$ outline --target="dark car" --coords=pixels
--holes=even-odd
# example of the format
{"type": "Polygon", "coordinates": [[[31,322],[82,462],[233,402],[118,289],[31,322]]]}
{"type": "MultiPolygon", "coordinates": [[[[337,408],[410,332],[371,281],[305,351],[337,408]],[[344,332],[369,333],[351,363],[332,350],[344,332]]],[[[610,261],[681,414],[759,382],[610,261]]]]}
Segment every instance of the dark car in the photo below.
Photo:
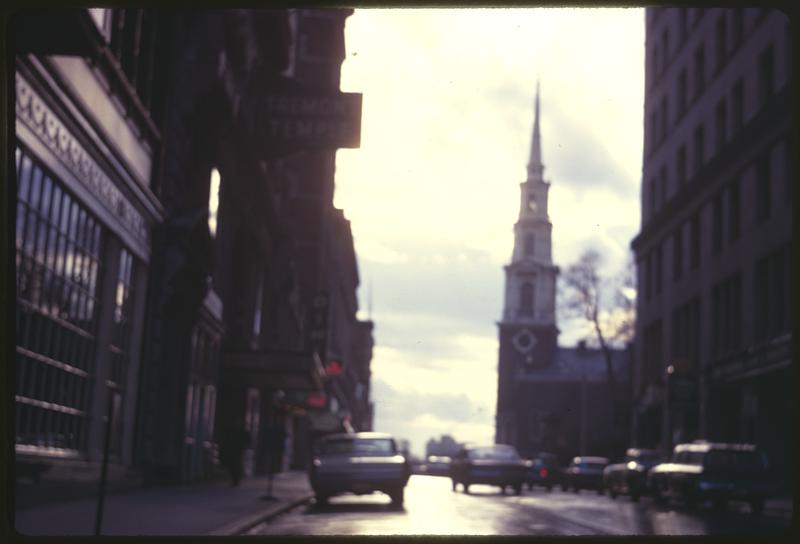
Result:
{"type": "Polygon", "coordinates": [[[426,474],[438,476],[450,476],[450,470],[451,458],[448,456],[428,456],[426,463],[426,474]]]}
{"type": "Polygon", "coordinates": [[[582,489],[591,489],[595,490],[599,493],[603,493],[603,470],[609,464],[609,460],[604,457],[590,456],[579,456],[574,458],[568,468],[564,471],[562,483],[562,487],[565,491],[571,488],[574,492],[578,492],[582,489]]]}
{"type": "Polygon", "coordinates": [[[675,446],[672,459],[668,462],[654,466],[648,474],[648,481],[656,500],[662,502],[672,498],[684,501],[688,506],[692,507],[710,500],[718,507],[724,507],[728,500],[737,500],[749,503],[752,512],[758,514],[763,510],[764,501],[771,491],[771,485],[768,480],[768,470],[766,456],[751,444],[712,443],[701,441],[675,446]]]}
{"type": "Polygon", "coordinates": [[[547,491],[551,491],[554,486],[560,483],[561,479],[561,470],[557,454],[541,452],[536,458],[531,461],[528,470],[525,482],[530,490],[535,486],[539,486],[544,487],[547,491]]]}
{"type": "Polygon", "coordinates": [[[658,450],[631,448],[627,450],[624,462],[608,465],[603,471],[603,484],[609,495],[613,498],[620,494],[629,494],[632,500],[636,501],[643,495],[647,494],[647,475],[650,468],[664,461],[665,456],[658,450]]]}
{"type": "Polygon", "coordinates": [[[310,473],[310,483],[316,497],[317,504],[324,505],[331,496],[349,492],[359,495],[372,493],[379,491],[389,495],[394,506],[402,506],[404,499],[404,490],[411,473],[411,468],[407,459],[399,453],[394,439],[387,433],[353,433],[329,435],[318,442],[310,473]]]}
{"type": "Polygon", "coordinates": [[[473,484],[481,484],[497,486],[501,487],[501,492],[505,492],[506,487],[512,487],[517,494],[521,493],[523,483],[526,477],[527,466],[514,447],[509,445],[492,445],[488,446],[466,446],[451,460],[450,471],[453,492],[461,484],[465,493],[469,493],[469,487],[473,484]]]}

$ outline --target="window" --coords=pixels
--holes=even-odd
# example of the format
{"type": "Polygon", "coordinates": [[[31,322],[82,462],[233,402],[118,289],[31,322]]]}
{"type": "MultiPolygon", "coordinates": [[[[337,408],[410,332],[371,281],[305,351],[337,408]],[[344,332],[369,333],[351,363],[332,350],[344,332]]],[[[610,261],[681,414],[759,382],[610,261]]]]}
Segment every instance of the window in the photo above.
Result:
{"type": "Polygon", "coordinates": [[[705,53],[703,45],[701,45],[695,50],[694,59],[694,99],[697,99],[703,93],[705,86],[705,53]]]}
{"type": "Polygon", "coordinates": [[[699,358],[700,318],[700,298],[696,296],[685,303],[675,308],[672,314],[672,353],[673,359],[686,361],[690,370],[697,365],[699,358]]]}
{"type": "Polygon", "coordinates": [[[786,268],[787,260],[784,253],[788,251],[788,247],[777,250],[774,250],[757,261],[755,271],[755,335],[757,341],[763,341],[780,335],[789,330],[790,320],[788,315],[786,302],[790,283],[786,268]]]}
{"type": "Polygon", "coordinates": [[[650,152],[652,153],[656,148],[658,143],[657,140],[658,132],[657,121],[658,119],[656,110],[650,113],[649,134],[650,138],[650,152]]]}
{"type": "Polygon", "coordinates": [[[532,256],[534,252],[534,235],[530,233],[525,235],[524,242],[524,256],[532,256]]]}
{"type": "Polygon", "coordinates": [[[86,451],[90,402],[98,321],[99,278],[102,271],[101,258],[104,249],[105,233],[101,225],[65,188],[59,179],[52,175],[26,150],[18,147],[16,151],[17,167],[16,288],[15,416],[16,446],[34,449],[55,448],[75,452],[86,451]]]}
{"type": "Polygon", "coordinates": [[[713,357],[722,357],[739,348],[741,331],[741,294],[740,275],[736,273],[715,284],[712,288],[712,318],[711,351],[713,357]]]}
{"type": "Polygon", "coordinates": [[[716,69],[717,71],[721,70],[725,63],[727,50],[727,34],[726,11],[723,11],[717,19],[716,28],[716,69]]]}
{"type": "Polygon", "coordinates": [[[655,383],[660,381],[662,372],[662,320],[660,319],[653,322],[645,327],[643,337],[644,375],[646,383],[655,383]]]}
{"type": "Polygon", "coordinates": [[[520,292],[520,315],[527,316],[533,316],[533,288],[532,283],[526,282],[522,284],[520,292]]]}
{"type": "Polygon", "coordinates": [[[737,48],[742,44],[744,36],[744,8],[736,8],[732,10],[733,24],[733,36],[732,36],[734,48],[737,48]]]}
{"type": "Polygon", "coordinates": [[[679,226],[673,235],[673,280],[677,281],[681,278],[683,267],[683,251],[682,230],[679,226]]]}
{"type": "Polygon", "coordinates": [[[657,207],[657,182],[656,178],[653,178],[648,186],[650,187],[649,194],[651,218],[654,217],[658,210],[657,207]]]}
{"type": "Polygon", "coordinates": [[[705,161],[704,152],[704,126],[701,124],[694,129],[694,171],[695,181],[699,181],[697,177],[705,161]]]}
{"type": "Polygon", "coordinates": [[[759,223],[764,221],[770,216],[771,183],[770,154],[767,152],[757,159],[756,168],[756,219],[759,223]]]}
{"type": "Polygon", "coordinates": [[[676,162],[676,170],[677,182],[679,190],[686,184],[687,178],[687,167],[686,150],[685,145],[681,145],[677,151],[676,162]]]}
{"type": "Polygon", "coordinates": [[[732,242],[738,239],[740,234],[740,208],[739,185],[738,180],[732,181],[728,187],[728,215],[729,237],[729,241],[732,242]]]}
{"type": "Polygon", "coordinates": [[[210,233],[212,238],[216,237],[217,227],[217,219],[219,204],[220,180],[220,172],[215,168],[213,168],[210,175],[210,180],[208,206],[208,224],[210,233]]]}
{"type": "Polygon", "coordinates": [[[715,137],[716,149],[716,153],[720,153],[727,140],[727,119],[726,102],[724,98],[719,101],[716,107],[715,114],[716,124],[715,122],[716,133],[715,137]]]}
{"type": "Polygon", "coordinates": [[[690,224],[690,265],[692,269],[696,269],[699,267],[701,251],[700,252],[701,244],[700,235],[701,231],[700,226],[700,215],[699,211],[693,214],[690,224]]]}
{"type": "Polygon", "coordinates": [[[688,81],[686,69],[685,68],[679,73],[677,84],[677,99],[678,103],[677,107],[679,116],[681,117],[686,113],[688,106],[688,81]]]}
{"type": "Polygon", "coordinates": [[[657,245],[655,256],[655,290],[656,294],[661,293],[662,287],[662,280],[663,258],[663,241],[657,245]]]}
{"type": "Polygon", "coordinates": [[[744,90],[743,81],[740,77],[734,85],[732,92],[732,106],[731,110],[732,122],[732,128],[734,132],[738,132],[742,128],[744,120],[744,90]]]}
{"type": "MultiPolygon", "coordinates": [[[[136,264],[132,255],[127,249],[123,248],[120,252],[113,314],[111,343],[109,347],[110,354],[108,379],[119,394],[123,396],[127,385],[127,372],[129,367],[131,343],[131,332],[133,320],[134,282],[136,275],[136,264]]],[[[115,417],[115,428],[110,446],[112,452],[118,454],[122,452],[121,419],[124,414],[120,413],[119,417],[115,417]]]]}
{"type": "Polygon", "coordinates": [[[758,64],[759,84],[759,104],[763,108],[774,93],[775,80],[774,67],[774,59],[773,46],[769,45],[759,56],[758,64]]]}
{"type": "Polygon", "coordinates": [[[718,193],[714,198],[712,202],[712,250],[713,254],[718,254],[722,246],[722,224],[723,220],[722,215],[722,194],[718,193]]]}

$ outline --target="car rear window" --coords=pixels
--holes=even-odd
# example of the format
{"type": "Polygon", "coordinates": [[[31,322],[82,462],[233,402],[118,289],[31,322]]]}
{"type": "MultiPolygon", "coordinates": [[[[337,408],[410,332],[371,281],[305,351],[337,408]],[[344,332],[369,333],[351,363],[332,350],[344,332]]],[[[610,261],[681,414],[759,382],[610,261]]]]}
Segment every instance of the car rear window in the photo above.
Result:
{"type": "Polygon", "coordinates": [[[704,462],[705,466],[722,469],[741,470],[749,470],[763,468],[763,459],[758,453],[750,451],[711,451],[707,453],[704,462]]]}
{"type": "Polygon", "coordinates": [[[334,454],[380,455],[395,454],[396,450],[393,440],[389,439],[381,439],[377,438],[371,439],[363,438],[365,439],[337,439],[325,441],[321,446],[321,453],[334,454]]]}
{"type": "Polygon", "coordinates": [[[519,455],[515,449],[511,447],[480,447],[469,450],[468,454],[469,458],[474,460],[479,459],[510,460],[515,460],[519,459],[519,455]]]}

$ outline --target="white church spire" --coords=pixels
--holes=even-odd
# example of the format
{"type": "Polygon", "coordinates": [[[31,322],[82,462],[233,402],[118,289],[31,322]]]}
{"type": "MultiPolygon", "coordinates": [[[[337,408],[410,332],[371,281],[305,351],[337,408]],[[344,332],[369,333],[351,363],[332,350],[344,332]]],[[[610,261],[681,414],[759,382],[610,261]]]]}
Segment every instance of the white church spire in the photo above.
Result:
{"type": "Polygon", "coordinates": [[[529,161],[527,168],[529,181],[536,180],[542,180],[542,176],[544,168],[541,155],[540,126],[540,85],[537,78],[537,86],[535,100],[535,114],[529,161]]]}

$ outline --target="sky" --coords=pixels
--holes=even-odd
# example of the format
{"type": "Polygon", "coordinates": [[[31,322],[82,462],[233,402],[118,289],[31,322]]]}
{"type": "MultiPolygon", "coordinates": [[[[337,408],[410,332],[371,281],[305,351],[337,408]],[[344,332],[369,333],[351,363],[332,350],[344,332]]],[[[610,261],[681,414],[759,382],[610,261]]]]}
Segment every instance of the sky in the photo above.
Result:
{"type": "MultiPolygon", "coordinates": [[[[563,270],[590,246],[601,251],[606,276],[620,272],[630,255],[630,241],[639,230],[644,78],[644,10],[639,8],[597,9],[493,9],[357,9],[345,22],[346,58],[342,66],[341,91],[363,93],[361,148],[337,151],[334,203],[351,222],[360,273],[359,318],[375,320],[371,396],[375,406],[374,429],[410,441],[412,454],[422,455],[427,441],[447,433],[460,441],[493,443],[497,379],[497,323],[502,313],[505,265],[510,261],[520,190],[525,177],[531,140],[536,82],[540,82],[542,158],[545,179],[550,182],[549,213],[553,228],[553,262],[563,270]]],[[[585,334],[581,323],[559,319],[559,345],[574,345],[585,334]]]]}

